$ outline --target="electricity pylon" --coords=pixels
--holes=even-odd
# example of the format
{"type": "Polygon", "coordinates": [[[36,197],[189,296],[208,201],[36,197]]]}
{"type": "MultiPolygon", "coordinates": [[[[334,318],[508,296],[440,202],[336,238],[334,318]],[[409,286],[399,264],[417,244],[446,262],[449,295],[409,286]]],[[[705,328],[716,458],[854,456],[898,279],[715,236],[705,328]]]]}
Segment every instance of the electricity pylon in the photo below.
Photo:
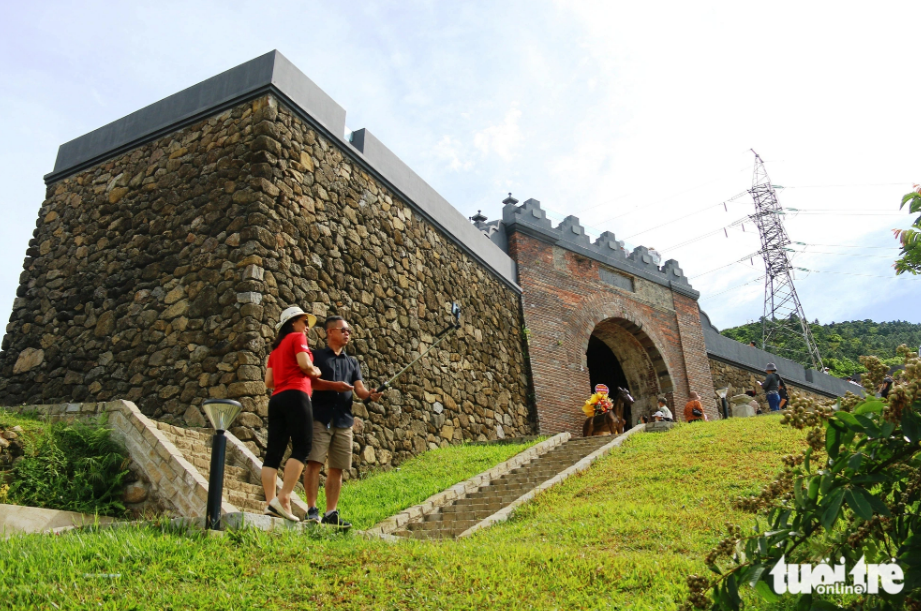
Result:
{"type": "Polygon", "coordinates": [[[788,255],[790,241],[784,228],[782,219],[783,211],[779,203],[775,189],[770,180],[760,156],[753,150],[755,161],[751,193],[755,206],[755,214],[751,217],[758,228],[762,247],[761,251],[765,264],[765,297],[762,321],[762,349],[796,360],[796,353],[807,352],[814,368],[821,371],[823,367],[821,357],[794,286],[791,272],[792,268],[788,255]]]}

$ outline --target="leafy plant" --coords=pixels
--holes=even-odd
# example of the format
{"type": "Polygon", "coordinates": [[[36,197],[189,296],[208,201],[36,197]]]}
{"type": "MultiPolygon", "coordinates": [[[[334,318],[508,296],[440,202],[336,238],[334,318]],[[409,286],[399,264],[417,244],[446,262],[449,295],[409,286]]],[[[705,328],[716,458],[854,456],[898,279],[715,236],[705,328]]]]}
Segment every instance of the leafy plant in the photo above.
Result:
{"type": "Polygon", "coordinates": [[[124,516],[125,508],[120,501],[126,475],[128,458],[124,450],[111,436],[103,418],[90,423],[76,421],[72,423],[61,422],[50,425],[27,437],[24,458],[13,468],[13,481],[7,493],[9,503],[115,516],[124,516]]]}
{"type": "MultiPolygon", "coordinates": [[[[921,230],[921,213],[917,218],[912,224],[912,228],[906,229],[898,229],[892,230],[901,245],[900,258],[895,261],[894,266],[897,275],[906,272],[914,274],[921,273],[921,230]]],[[[915,190],[907,194],[903,197],[900,209],[909,204],[909,214],[916,214],[921,212],[921,186],[915,184],[915,190]]]]}
{"type": "Polygon", "coordinates": [[[827,558],[844,558],[846,566],[854,566],[863,557],[866,563],[885,564],[895,558],[905,574],[902,592],[839,596],[834,594],[823,600],[813,594],[793,594],[797,609],[842,609],[845,602],[859,609],[921,609],[921,400],[921,359],[902,345],[899,351],[906,363],[905,374],[886,399],[874,398],[874,389],[888,369],[873,356],[862,359],[869,372],[863,381],[869,398],[863,399],[850,394],[835,406],[817,404],[814,400],[794,396],[784,423],[798,429],[808,429],[807,446],[799,455],[785,455],[783,472],[758,495],[738,498],[737,507],[763,515],[751,533],[729,524],[728,535],[705,559],[715,577],[689,576],[690,594],[684,608],[741,609],[743,586],[750,586],[769,603],[781,600],[768,575],[783,557],[788,564],[816,564],[827,558]]]}

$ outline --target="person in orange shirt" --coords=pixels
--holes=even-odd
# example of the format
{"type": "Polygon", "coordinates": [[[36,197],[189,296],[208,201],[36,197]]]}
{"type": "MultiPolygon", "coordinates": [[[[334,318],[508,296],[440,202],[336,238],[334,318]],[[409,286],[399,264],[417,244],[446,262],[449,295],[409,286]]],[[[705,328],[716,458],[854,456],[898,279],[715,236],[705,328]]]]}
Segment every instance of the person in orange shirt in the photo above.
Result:
{"type": "Polygon", "coordinates": [[[688,422],[702,421],[704,418],[704,411],[698,393],[692,391],[690,394],[690,399],[687,403],[684,409],[685,420],[688,422]]]}

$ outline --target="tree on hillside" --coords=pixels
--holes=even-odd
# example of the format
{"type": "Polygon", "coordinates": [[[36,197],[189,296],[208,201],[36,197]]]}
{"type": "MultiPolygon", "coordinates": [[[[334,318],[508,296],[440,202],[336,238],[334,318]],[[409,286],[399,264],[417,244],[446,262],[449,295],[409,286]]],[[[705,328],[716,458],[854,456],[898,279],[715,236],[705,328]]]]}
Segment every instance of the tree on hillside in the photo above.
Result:
{"type": "MultiPolygon", "coordinates": [[[[887,365],[898,365],[903,360],[895,353],[898,345],[918,346],[921,342],[921,325],[902,321],[878,322],[863,320],[821,325],[817,323],[810,324],[812,333],[825,365],[829,367],[832,375],[844,377],[867,371],[860,362],[860,356],[869,355],[877,356],[887,365]]],[[[745,344],[752,340],[760,344],[761,322],[756,322],[722,331],[723,335],[745,344]]],[[[797,338],[785,338],[790,344],[789,348],[794,360],[807,367],[811,366],[802,341],[797,338]]]]}
{"type": "MultiPolygon", "coordinates": [[[[897,275],[906,272],[917,274],[921,273],[921,230],[921,214],[920,214],[909,229],[897,229],[893,230],[901,245],[900,258],[896,260],[894,265],[897,275]]],[[[904,196],[900,208],[904,208],[907,203],[909,214],[921,213],[921,187],[915,184],[915,190],[904,196]]]]}

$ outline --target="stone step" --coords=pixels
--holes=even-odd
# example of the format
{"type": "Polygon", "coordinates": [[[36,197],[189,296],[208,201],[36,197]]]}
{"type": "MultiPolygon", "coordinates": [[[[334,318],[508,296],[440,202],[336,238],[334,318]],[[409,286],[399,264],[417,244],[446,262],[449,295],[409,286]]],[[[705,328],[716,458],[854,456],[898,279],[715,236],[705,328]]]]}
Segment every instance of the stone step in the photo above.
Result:
{"type": "Polygon", "coordinates": [[[490,509],[470,510],[457,512],[434,513],[426,515],[424,521],[445,524],[451,524],[458,521],[471,520],[480,521],[492,515],[502,508],[490,509]]]}
{"type": "Polygon", "coordinates": [[[229,491],[225,489],[223,497],[230,503],[238,507],[238,508],[250,502],[260,503],[264,506],[264,496],[262,499],[255,497],[252,495],[229,491]]]}
{"type": "MultiPolygon", "coordinates": [[[[248,469],[225,464],[225,479],[230,478],[249,483],[249,473],[248,469]]],[[[186,460],[194,466],[207,478],[210,472],[210,459],[206,459],[199,457],[189,456],[185,456],[186,460]]]]}
{"type": "Polygon", "coordinates": [[[476,523],[474,522],[467,526],[453,528],[422,530],[409,531],[411,538],[418,539],[455,539],[463,532],[476,523]]]}
{"type": "Polygon", "coordinates": [[[259,514],[263,514],[265,509],[265,504],[264,500],[261,501],[247,500],[242,503],[242,505],[229,501],[240,510],[259,514]]]}
{"type": "Polygon", "coordinates": [[[156,423],[161,432],[165,435],[172,441],[175,439],[186,439],[193,442],[207,443],[210,446],[213,435],[213,430],[209,429],[186,429],[159,422],[156,423]]]}
{"type": "Polygon", "coordinates": [[[495,485],[523,485],[532,488],[544,482],[552,476],[548,477],[541,475],[537,475],[533,477],[522,476],[511,478],[503,478],[495,482],[495,485]]]}
{"type": "Polygon", "coordinates": [[[169,440],[184,454],[191,453],[210,456],[210,446],[196,441],[191,441],[186,438],[177,438],[169,440]]]}
{"type": "Polygon", "coordinates": [[[534,486],[517,484],[509,486],[503,485],[491,486],[477,490],[474,494],[485,496],[503,495],[507,494],[516,493],[519,497],[535,487],[534,486]]]}
{"type": "Polygon", "coordinates": [[[468,498],[457,501],[453,506],[458,508],[459,511],[467,510],[493,508],[497,510],[510,503],[523,495],[511,495],[506,497],[468,498]]]}
{"type": "Polygon", "coordinates": [[[182,435],[199,435],[210,438],[214,433],[213,429],[208,428],[196,427],[193,428],[176,426],[162,421],[155,421],[158,428],[182,435]]]}
{"type": "Polygon", "coordinates": [[[239,481],[240,480],[224,478],[224,490],[231,490],[253,496],[261,500],[264,500],[265,496],[263,487],[239,481]]]}
{"type": "Polygon", "coordinates": [[[472,511],[481,511],[488,510],[494,513],[506,505],[500,502],[485,503],[481,502],[479,503],[460,505],[452,504],[441,508],[441,513],[445,514],[445,515],[450,513],[457,514],[472,511]]]}
{"type": "Polygon", "coordinates": [[[408,530],[414,533],[420,531],[433,531],[446,530],[462,532],[476,524],[479,520],[470,519],[466,520],[458,520],[452,523],[449,527],[445,527],[441,522],[413,522],[406,525],[408,530]]]}

